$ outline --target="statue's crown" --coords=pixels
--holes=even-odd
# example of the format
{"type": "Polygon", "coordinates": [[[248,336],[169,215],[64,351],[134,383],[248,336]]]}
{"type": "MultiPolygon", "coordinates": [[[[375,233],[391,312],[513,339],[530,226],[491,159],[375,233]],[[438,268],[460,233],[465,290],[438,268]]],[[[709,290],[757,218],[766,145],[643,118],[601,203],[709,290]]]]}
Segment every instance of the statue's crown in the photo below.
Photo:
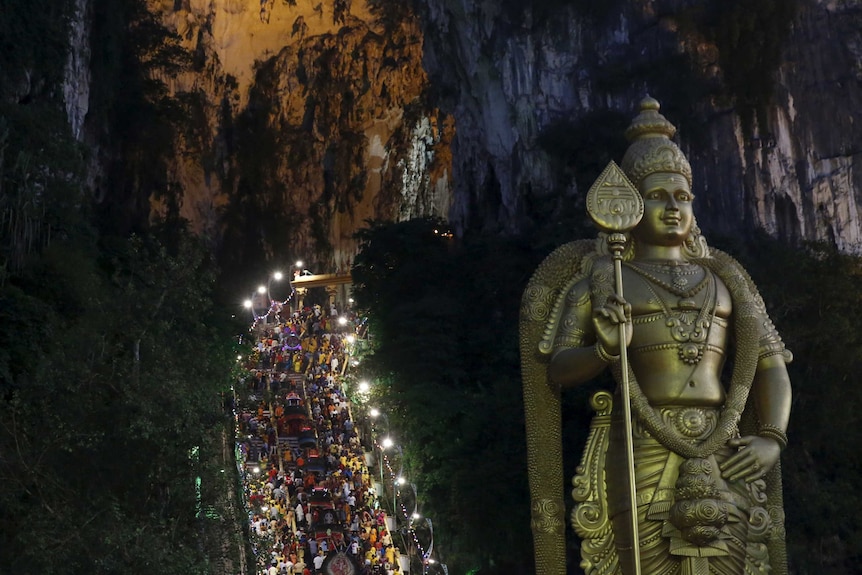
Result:
{"type": "Polygon", "coordinates": [[[624,134],[631,143],[621,162],[621,168],[633,183],[639,187],[642,180],[648,175],[658,172],[669,172],[682,174],[691,186],[692,174],[690,164],[678,146],[669,139],[676,133],[676,128],[659,112],[660,102],[647,95],[639,104],[640,111],[624,134]]]}

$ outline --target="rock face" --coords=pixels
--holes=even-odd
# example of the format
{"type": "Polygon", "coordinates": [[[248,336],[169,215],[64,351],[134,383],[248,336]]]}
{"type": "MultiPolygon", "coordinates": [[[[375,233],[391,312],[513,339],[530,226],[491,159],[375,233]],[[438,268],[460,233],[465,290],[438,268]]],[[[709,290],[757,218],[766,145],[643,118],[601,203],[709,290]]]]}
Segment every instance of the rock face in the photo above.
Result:
{"type": "MultiPolygon", "coordinates": [[[[178,34],[181,46],[194,56],[192,67],[157,74],[173,98],[192,104],[194,128],[181,136],[169,178],[182,192],[178,210],[199,232],[245,246],[235,251],[239,257],[301,257],[329,270],[347,270],[357,247],[352,235],[368,218],[388,220],[423,215],[447,216],[451,199],[448,142],[453,136],[452,120],[423,104],[427,78],[421,64],[423,39],[415,17],[349,0],[148,0],[148,9],[169,31],[178,34]]],[[[150,199],[154,213],[164,213],[169,207],[164,201],[150,199]]]]}
{"type": "MultiPolygon", "coordinates": [[[[413,4],[391,0],[146,0],[148,12],[179,39],[191,62],[187,67],[152,68],[185,115],[164,178],[174,197],[153,194],[139,205],[155,214],[177,212],[221,247],[233,246],[235,264],[249,258],[272,259],[276,253],[304,258],[330,270],[347,269],[357,246],[351,236],[368,218],[395,219],[427,215],[448,216],[455,228],[511,232],[582,216],[585,191],[610,158],[620,159],[626,145],[620,136],[645,92],[661,100],[663,113],[679,127],[678,140],[693,165],[699,222],[707,234],[738,235],[760,229],[787,241],[823,240],[848,253],[862,253],[862,171],[856,169],[862,150],[862,133],[855,127],[862,110],[862,0],[753,0],[747,3],[702,0],[429,0],[413,4]]],[[[85,138],[91,82],[87,38],[94,0],[74,0],[63,93],[73,134],[85,138]]],[[[29,75],[12,78],[25,93],[29,75]]]]}
{"type": "Polygon", "coordinates": [[[91,56],[89,46],[90,25],[88,16],[89,4],[88,0],[74,0],[72,16],[69,20],[69,29],[70,33],[69,48],[63,78],[63,98],[73,137],[79,141],[83,138],[82,129],[89,105],[89,95],[91,79],[89,65],[91,56]]]}
{"type": "Polygon", "coordinates": [[[626,144],[619,137],[645,92],[662,101],[664,114],[679,127],[678,139],[693,165],[699,222],[708,234],[738,235],[758,228],[788,241],[824,240],[849,253],[862,253],[862,174],[859,169],[862,134],[855,126],[862,113],[862,1],[777,2],[757,0],[738,10],[733,3],[682,1],[614,1],[595,3],[577,0],[536,1],[427,0],[421,13],[425,25],[426,66],[431,82],[445,97],[443,107],[452,110],[458,130],[453,145],[454,202],[451,215],[458,228],[476,226],[511,231],[558,217],[570,205],[580,209],[586,188],[609,158],[619,159],[626,144]]]}

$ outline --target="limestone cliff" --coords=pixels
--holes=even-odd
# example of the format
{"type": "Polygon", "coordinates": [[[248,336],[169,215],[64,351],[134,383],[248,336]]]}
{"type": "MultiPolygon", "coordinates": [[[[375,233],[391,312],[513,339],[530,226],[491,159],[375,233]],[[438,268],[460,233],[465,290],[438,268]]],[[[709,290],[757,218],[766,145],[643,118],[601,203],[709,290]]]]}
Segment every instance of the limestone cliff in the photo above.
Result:
{"type": "Polygon", "coordinates": [[[357,247],[351,235],[369,218],[392,219],[422,215],[447,216],[450,201],[448,140],[452,137],[452,122],[423,103],[427,79],[421,64],[423,40],[416,19],[409,12],[394,14],[359,0],[147,0],[148,11],[170,32],[179,36],[179,45],[192,56],[189,67],[154,70],[154,77],[164,83],[190,119],[189,128],[179,132],[174,161],[168,163],[168,182],[181,194],[179,198],[150,197],[153,213],[167,213],[173,203],[198,231],[236,246],[234,258],[281,260],[298,256],[330,270],[346,270],[357,247]]]}
{"type": "Polygon", "coordinates": [[[638,100],[647,92],[662,101],[664,114],[680,128],[678,139],[693,163],[699,220],[708,233],[738,234],[759,228],[786,240],[827,240],[847,252],[862,253],[862,170],[862,133],[854,127],[862,112],[858,103],[862,93],[862,2],[851,0],[720,2],[643,0],[596,3],[583,0],[526,1],[432,0],[423,3],[427,71],[431,82],[444,97],[444,108],[453,111],[458,131],[453,146],[454,205],[451,215],[460,228],[477,224],[490,229],[513,230],[552,219],[578,203],[607,158],[619,158],[625,146],[618,138],[638,100]]]}
{"type": "MultiPolygon", "coordinates": [[[[221,246],[232,245],[234,262],[280,254],[314,259],[327,268],[346,269],[356,247],[351,235],[368,218],[398,219],[422,215],[447,215],[458,229],[479,228],[509,232],[583,216],[582,195],[609,158],[620,158],[625,145],[620,136],[637,101],[647,92],[661,100],[664,114],[680,128],[678,139],[693,163],[700,224],[709,234],[736,235],[760,228],[787,241],[825,240],[850,253],[862,253],[860,157],[862,134],[855,128],[862,91],[862,0],[754,0],[750,3],[684,0],[527,0],[429,0],[412,4],[391,0],[146,0],[150,15],[177,38],[189,61],[183,66],[150,65],[148,74],[164,83],[182,118],[163,176],[143,190],[136,209],[165,214],[177,212],[221,246]]],[[[75,0],[64,92],[73,133],[84,139],[95,110],[87,37],[96,0],[75,0]]],[[[106,58],[94,43],[92,63],[106,58]]]]}

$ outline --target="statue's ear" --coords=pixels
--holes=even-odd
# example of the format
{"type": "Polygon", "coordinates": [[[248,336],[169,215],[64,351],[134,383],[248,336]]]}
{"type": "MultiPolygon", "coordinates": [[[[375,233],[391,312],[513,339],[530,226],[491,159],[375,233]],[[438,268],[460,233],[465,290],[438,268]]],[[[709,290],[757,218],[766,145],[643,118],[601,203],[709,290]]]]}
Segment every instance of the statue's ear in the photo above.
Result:
{"type": "Polygon", "coordinates": [[[683,252],[686,257],[692,259],[709,257],[709,248],[705,238],[702,234],[701,230],[697,224],[696,219],[693,218],[691,231],[683,245],[683,252]]]}

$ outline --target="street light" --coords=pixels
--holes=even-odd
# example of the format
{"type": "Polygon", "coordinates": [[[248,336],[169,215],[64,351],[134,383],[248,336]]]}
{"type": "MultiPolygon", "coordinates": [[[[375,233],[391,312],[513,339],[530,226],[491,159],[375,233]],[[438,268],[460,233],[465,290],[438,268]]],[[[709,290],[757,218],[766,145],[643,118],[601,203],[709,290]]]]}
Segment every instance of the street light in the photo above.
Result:
{"type": "MultiPolygon", "coordinates": [[[[398,498],[401,494],[399,487],[403,487],[408,481],[399,473],[393,484],[392,504],[393,508],[393,512],[392,516],[393,522],[393,527],[397,527],[397,523],[398,513],[397,508],[398,502],[398,498]]],[[[403,545],[407,550],[407,543],[405,539],[404,531],[400,531],[403,545]]],[[[414,484],[410,483],[409,485],[413,491],[414,499],[414,504],[416,501],[416,489],[414,484]]],[[[406,507],[403,511],[406,519],[406,507]]],[[[414,508],[414,514],[415,512],[415,506],[414,508]]]]}
{"type": "MultiPolygon", "coordinates": [[[[266,284],[260,284],[252,295],[252,298],[248,299],[243,302],[244,307],[251,310],[255,321],[268,316],[273,307],[273,299],[270,293],[273,281],[280,281],[285,275],[280,271],[274,271],[268,278],[266,284]],[[265,296],[265,300],[261,306],[259,311],[266,312],[259,316],[254,309],[254,300],[261,296],[265,296]]],[[[292,288],[291,293],[292,296],[292,288]]]]}
{"type": "MultiPolygon", "coordinates": [[[[368,393],[370,389],[370,385],[369,382],[365,381],[361,381],[359,384],[358,389],[360,393],[368,393]]],[[[375,411],[377,415],[379,415],[379,411],[375,409],[372,411],[375,411]]],[[[373,413],[372,416],[376,416],[373,413]]]]}
{"type": "MultiPolygon", "coordinates": [[[[380,472],[380,478],[381,492],[383,492],[385,483],[384,482],[383,466],[384,458],[384,453],[385,449],[391,447],[394,443],[390,437],[385,437],[381,442],[381,452],[378,461],[378,465],[380,472]]],[[[377,411],[379,416],[380,412],[376,410],[373,411],[377,411]]]]}
{"type": "MultiPolygon", "coordinates": [[[[394,448],[398,452],[399,460],[399,467],[397,475],[393,480],[392,489],[392,510],[393,508],[392,518],[393,522],[397,521],[397,506],[398,486],[406,484],[406,481],[401,474],[403,470],[403,450],[401,446],[397,444],[389,437],[385,437],[382,441],[383,450],[390,448],[394,448]]],[[[384,485],[382,469],[382,464],[381,467],[381,485],[384,485]]],[[[384,461],[381,458],[381,463],[384,461]]]]}

